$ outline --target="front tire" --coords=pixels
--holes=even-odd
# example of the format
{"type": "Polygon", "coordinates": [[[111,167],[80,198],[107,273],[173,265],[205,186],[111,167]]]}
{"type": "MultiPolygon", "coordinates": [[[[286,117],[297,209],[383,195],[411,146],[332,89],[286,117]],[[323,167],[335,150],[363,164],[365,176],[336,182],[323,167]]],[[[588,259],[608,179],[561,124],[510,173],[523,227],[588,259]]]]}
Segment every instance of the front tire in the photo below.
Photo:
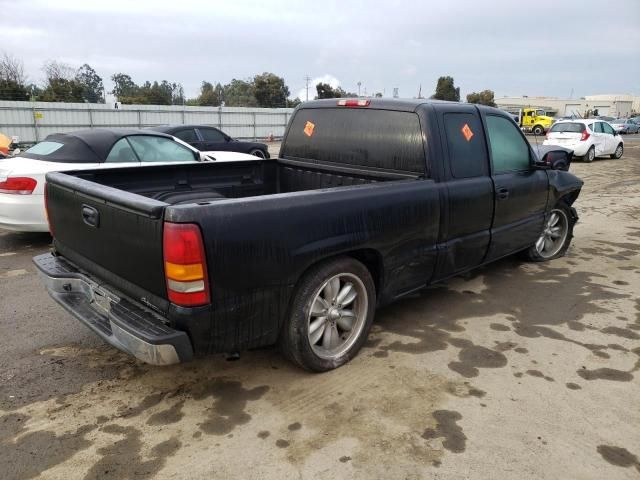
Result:
{"type": "Polygon", "coordinates": [[[594,146],[591,146],[588,151],[586,155],[583,157],[583,161],[589,163],[593,162],[593,161],[595,158],[595,150],[594,146]]]}
{"type": "Polygon", "coordinates": [[[537,125],[533,128],[533,132],[534,134],[539,136],[543,134],[544,133],[544,129],[542,126],[538,125],[537,125]]]}
{"type": "Polygon", "coordinates": [[[573,235],[573,229],[576,219],[571,208],[561,200],[549,213],[544,225],[542,233],[534,245],[529,248],[526,252],[526,256],[530,261],[541,262],[550,260],[564,256],[570,245],[573,235]]]}
{"type": "Polygon", "coordinates": [[[293,363],[309,371],[322,372],[337,368],[345,364],[355,356],[365,342],[375,314],[376,294],[373,280],[367,268],[361,263],[349,257],[341,257],[312,267],[300,280],[291,303],[289,317],[285,323],[279,341],[282,352],[293,363]]]}
{"type": "Polygon", "coordinates": [[[621,142],[616,148],[615,152],[609,156],[611,157],[609,158],[615,159],[619,159],[622,157],[624,150],[623,144],[621,142]]]}

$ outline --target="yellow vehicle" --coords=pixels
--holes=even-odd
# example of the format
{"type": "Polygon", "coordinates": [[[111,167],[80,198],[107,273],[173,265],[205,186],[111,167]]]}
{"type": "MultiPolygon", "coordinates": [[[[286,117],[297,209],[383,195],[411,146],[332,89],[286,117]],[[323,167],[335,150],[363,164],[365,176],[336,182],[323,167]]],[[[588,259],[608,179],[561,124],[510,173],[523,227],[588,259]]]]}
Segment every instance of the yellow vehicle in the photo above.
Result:
{"type": "Polygon", "coordinates": [[[531,132],[537,135],[542,135],[550,128],[554,121],[552,117],[546,115],[545,110],[537,108],[522,108],[509,111],[514,117],[514,118],[521,128],[526,132],[531,132]]]}

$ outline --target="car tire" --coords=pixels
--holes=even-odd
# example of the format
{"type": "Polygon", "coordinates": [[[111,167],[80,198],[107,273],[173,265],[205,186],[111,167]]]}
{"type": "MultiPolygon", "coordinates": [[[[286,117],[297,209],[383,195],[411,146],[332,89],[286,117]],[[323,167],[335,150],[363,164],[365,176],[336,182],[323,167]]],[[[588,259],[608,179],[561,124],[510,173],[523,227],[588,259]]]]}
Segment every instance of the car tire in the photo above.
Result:
{"type": "Polygon", "coordinates": [[[623,155],[624,151],[624,147],[622,143],[620,143],[616,148],[615,152],[609,156],[611,157],[609,158],[616,159],[620,159],[623,155]]]}
{"type": "Polygon", "coordinates": [[[540,262],[547,261],[564,256],[571,243],[573,236],[573,229],[577,219],[575,211],[564,202],[560,200],[547,216],[543,227],[543,231],[535,244],[525,251],[525,256],[529,261],[536,262],[540,262]]]}
{"type": "Polygon", "coordinates": [[[593,162],[593,161],[595,158],[595,147],[593,146],[591,146],[588,151],[586,155],[583,157],[583,161],[589,163],[593,162]]]}
{"type": "Polygon", "coordinates": [[[254,149],[250,151],[249,154],[257,157],[263,159],[267,158],[266,157],[265,153],[260,149],[254,149]]]}
{"type": "Polygon", "coordinates": [[[361,262],[349,257],[341,257],[320,264],[311,268],[299,281],[290,305],[289,315],[280,334],[279,345],[283,355],[296,365],[313,372],[323,372],[337,368],[345,364],[357,354],[366,340],[375,314],[376,298],[375,286],[369,270],[361,262]]]}
{"type": "Polygon", "coordinates": [[[539,136],[544,134],[544,129],[542,126],[538,125],[534,126],[533,130],[532,130],[535,135],[539,136]]]}

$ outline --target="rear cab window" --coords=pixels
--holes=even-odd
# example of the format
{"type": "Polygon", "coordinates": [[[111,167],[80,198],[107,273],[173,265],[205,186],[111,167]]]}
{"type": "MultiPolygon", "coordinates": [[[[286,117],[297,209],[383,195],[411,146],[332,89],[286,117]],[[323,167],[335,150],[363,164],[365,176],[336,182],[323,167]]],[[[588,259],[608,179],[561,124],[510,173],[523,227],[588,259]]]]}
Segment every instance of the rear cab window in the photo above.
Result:
{"type": "Polygon", "coordinates": [[[425,175],[425,154],[420,123],[418,115],[413,112],[382,110],[376,109],[335,107],[337,108],[307,108],[299,109],[291,122],[280,157],[287,159],[337,164],[350,167],[382,170],[421,175],[425,175]]]}

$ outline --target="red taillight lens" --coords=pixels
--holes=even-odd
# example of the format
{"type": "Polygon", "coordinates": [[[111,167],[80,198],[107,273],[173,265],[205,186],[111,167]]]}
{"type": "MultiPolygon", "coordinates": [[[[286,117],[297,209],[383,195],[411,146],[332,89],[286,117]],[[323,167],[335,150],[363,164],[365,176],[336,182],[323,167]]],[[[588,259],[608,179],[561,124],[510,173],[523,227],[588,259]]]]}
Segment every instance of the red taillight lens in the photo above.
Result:
{"type": "Polygon", "coordinates": [[[586,141],[590,136],[586,129],[584,131],[583,129],[582,135],[580,141],[586,141]]]}
{"type": "Polygon", "coordinates": [[[165,275],[169,300],[175,304],[188,307],[204,305],[210,303],[209,286],[203,240],[199,227],[195,224],[181,224],[165,222],[163,236],[163,251],[165,275]]]}
{"type": "Polygon", "coordinates": [[[32,194],[35,189],[37,185],[37,181],[35,179],[27,177],[11,177],[5,181],[0,183],[0,193],[15,194],[27,195],[32,194]]]}
{"type": "Polygon", "coordinates": [[[348,99],[342,99],[337,102],[338,107],[339,106],[354,107],[368,107],[370,104],[370,100],[348,99]]]}

